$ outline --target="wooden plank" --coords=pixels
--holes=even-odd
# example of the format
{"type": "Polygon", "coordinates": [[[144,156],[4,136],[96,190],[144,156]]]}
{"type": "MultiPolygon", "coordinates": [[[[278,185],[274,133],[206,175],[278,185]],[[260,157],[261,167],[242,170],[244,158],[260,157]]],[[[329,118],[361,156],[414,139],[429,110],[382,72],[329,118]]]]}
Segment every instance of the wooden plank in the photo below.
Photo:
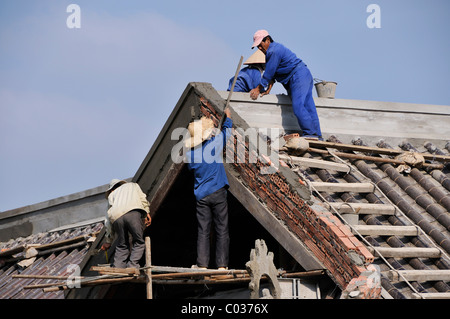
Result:
{"type": "Polygon", "coordinates": [[[414,299],[450,299],[450,292],[441,293],[414,293],[413,296],[414,299]]]}
{"type": "Polygon", "coordinates": [[[238,275],[248,275],[248,271],[246,270],[220,270],[206,269],[208,270],[200,271],[183,272],[167,273],[158,274],[151,276],[155,279],[159,279],[164,278],[164,279],[173,278],[187,277],[204,276],[210,276],[229,275],[233,276],[238,275]]]}
{"type": "Polygon", "coordinates": [[[135,268],[119,268],[109,267],[97,266],[93,266],[89,269],[92,271],[96,271],[100,273],[111,274],[133,275],[139,275],[140,273],[139,269],[135,268]]]}
{"type": "Polygon", "coordinates": [[[394,156],[402,154],[403,152],[402,150],[398,150],[382,148],[374,147],[361,146],[350,144],[346,144],[329,142],[323,141],[313,140],[307,139],[309,143],[310,147],[318,147],[333,148],[341,150],[357,151],[372,154],[372,153],[379,154],[390,155],[394,156]]]}
{"type": "Polygon", "coordinates": [[[355,229],[354,233],[358,232],[362,235],[386,236],[418,236],[418,231],[417,227],[413,226],[400,226],[378,225],[356,225],[352,227],[355,229]]]}
{"type": "Polygon", "coordinates": [[[409,247],[394,248],[390,247],[377,247],[378,252],[371,248],[370,246],[369,249],[375,257],[379,257],[378,251],[383,257],[404,258],[440,258],[441,254],[440,250],[436,248],[431,248],[409,247]]]}
{"type": "Polygon", "coordinates": [[[317,182],[312,182],[311,184],[317,191],[322,192],[346,192],[365,193],[369,193],[374,191],[374,185],[370,183],[339,183],[317,182]]]}
{"type": "MultiPolygon", "coordinates": [[[[318,147],[333,148],[341,150],[346,150],[355,151],[372,154],[379,154],[395,156],[399,155],[404,153],[405,151],[401,150],[397,150],[384,148],[373,147],[361,146],[349,144],[345,144],[329,142],[322,141],[312,140],[307,139],[309,143],[310,147],[318,147]]],[[[442,162],[450,162],[450,156],[432,154],[422,153],[420,154],[426,159],[434,160],[442,162]]]]}
{"type": "Polygon", "coordinates": [[[364,214],[385,215],[395,215],[395,207],[391,205],[385,204],[356,203],[333,202],[328,204],[336,209],[339,213],[354,214],[364,214]]]}
{"type": "MultiPolygon", "coordinates": [[[[338,152],[333,152],[331,153],[339,157],[351,159],[378,162],[397,164],[405,164],[405,162],[396,159],[381,157],[350,153],[338,152]]],[[[423,163],[421,167],[425,167],[435,169],[443,169],[444,165],[443,164],[423,163]]],[[[331,154],[328,150],[324,150],[310,147],[307,152],[312,152],[327,155],[331,154]]]]}
{"type": "Polygon", "coordinates": [[[405,279],[408,281],[417,281],[421,282],[430,281],[450,281],[450,269],[446,269],[444,270],[400,270],[396,271],[392,270],[388,271],[386,275],[392,281],[404,281],[405,279]]]}
{"type": "Polygon", "coordinates": [[[349,166],[341,163],[337,163],[329,161],[314,159],[295,156],[291,156],[283,154],[279,154],[279,158],[287,162],[292,162],[293,164],[305,167],[309,167],[323,169],[332,170],[338,172],[343,172],[348,173],[350,170],[349,166]]]}

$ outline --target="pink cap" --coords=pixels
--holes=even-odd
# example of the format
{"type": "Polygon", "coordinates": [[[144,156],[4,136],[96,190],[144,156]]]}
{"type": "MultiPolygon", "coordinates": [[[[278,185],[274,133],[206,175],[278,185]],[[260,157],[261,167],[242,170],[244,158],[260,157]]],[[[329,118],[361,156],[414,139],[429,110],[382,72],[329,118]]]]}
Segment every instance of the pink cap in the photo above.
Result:
{"type": "Polygon", "coordinates": [[[252,49],[260,44],[263,39],[267,36],[269,35],[268,31],[264,30],[259,30],[257,31],[256,31],[253,37],[253,44],[252,49]]]}

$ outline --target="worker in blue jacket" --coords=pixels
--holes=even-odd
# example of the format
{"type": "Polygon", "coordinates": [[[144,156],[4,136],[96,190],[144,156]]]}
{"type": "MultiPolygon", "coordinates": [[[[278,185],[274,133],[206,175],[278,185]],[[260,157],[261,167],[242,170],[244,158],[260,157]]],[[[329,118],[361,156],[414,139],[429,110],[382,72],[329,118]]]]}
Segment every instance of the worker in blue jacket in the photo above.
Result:
{"type": "Polygon", "coordinates": [[[212,222],[214,220],[216,236],[216,247],[215,262],[218,269],[227,269],[229,258],[229,243],[227,189],[229,186],[223,163],[223,150],[227,140],[231,135],[232,121],[228,107],[224,112],[226,117],[222,129],[219,134],[212,136],[215,130],[213,121],[205,117],[199,120],[190,123],[188,128],[191,137],[185,141],[185,148],[188,150],[186,156],[187,168],[194,172],[194,194],[196,198],[196,212],[198,224],[197,253],[197,261],[193,268],[208,268],[210,256],[210,231],[212,222]]]}
{"type": "MultiPolygon", "coordinates": [[[[261,50],[257,50],[244,62],[245,67],[239,71],[234,88],[234,92],[249,92],[258,85],[260,84],[262,75],[264,71],[265,65],[265,54],[261,50]]],[[[229,80],[229,85],[227,91],[230,91],[233,83],[234,77],[229,80]]],[[[269,93],[273,84],[263,93],[267,94],[269,93]]]]}
{"type": "Polygon", "coordinates": [[[259,30],[253,35],[254,42],[252,48],[257,47],[266,55],[266,67],[260,83],[250,91],[251,98],[255,100],[268,85],[271,81],[275,80],[282,83],[291,99],[294,113],[297,118],[303,137],[310,137],[322,139],[320,124],[312,94],[313,82],[313,78],[305,63],[300,59],[290,50],[280,43],[275,42],[266,30],[259,30]]]}

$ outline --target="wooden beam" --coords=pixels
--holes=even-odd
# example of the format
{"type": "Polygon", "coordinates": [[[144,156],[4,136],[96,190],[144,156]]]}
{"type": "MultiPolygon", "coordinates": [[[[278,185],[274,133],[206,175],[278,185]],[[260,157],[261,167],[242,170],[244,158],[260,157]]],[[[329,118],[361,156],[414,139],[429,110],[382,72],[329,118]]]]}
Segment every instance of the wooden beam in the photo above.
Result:
{"type": "Polygon", "coordinates": [[[288,155],[284,154],[279,154],[279,158],[287,162],[292,161],[293,164],[305,167],[310,167],[314,168],[332,170],[338,172],[350,173],[349,172],[351,168],[347,165],[341,163],[337,163],[330,161],[321,160],[301,157],[288,155]]]}
{"type": "Polygon", "coordinates": [[[440,249],[435,248],[407,247],[394,248],[390,247],[376,247],[377,251],[370,247],[368,248],[375,257],[379,257],[378,252],[384,257],[405,258],[439,258],[441,255],[440,249]]]}
{"type": "Polygon", "coordinates": [[[374,185],[370,183],[339,183],[317,182],[311,182],[311,184],[317,191],[322,192],[346,192],[365,193],[369,193],[374,191],[374,185]]]}
{"type": "Polygon", "coordinates": [[[358,203],[331,202],[328,205],[336,209],[339,213],[352,214],[362,214],[385,215],[395,215],[395,207],[391,205],[385,204],[358,203]]]}
{"type": "MultiPolygon", "coordinates": [[[[405,163],[404,161],[388,158],[372,156],[350,153],[336,152],[332,152],[335,156],[346,158],[359,160],[363,160],[377,162],[396,164],[400,165],[405,163]]],[[[422,166],[424,167],[436,169],[443,169],[444,165],[442,164],[437,164],[423,163],[422,166]]],[[[327,155],[331,154],[328,150],[324,150],[310,147],[307,151],[327,155]]]]}
{"type": "Polygon", "coordinates": [[[352,227],[355,229],[354,234],[356,231],[362,235],[385,236],[418,236],[418,231],[417,227],[413,226],[405,226],[373,225],[356,225],[352,227]]]}
{"type": "Polygon", "coordinates": [[[392,281],[404,281],[405,279],[409,281],[417,281],[421,282],[430,281],[450,281],[450,269],[446,269],[444,270],[396,270],[398,271],[391,270],[386,273],[387,277],[392,281]]]}
{"type": "Polygon", "coordinates": [[[45,275],[27,275],[20,274],[16,275],[12,275],[12,278],[17,278],[36,279],[51,279],[60,280],[75,279],[82,279],[85,277],[79,276],[63,276],[45,275]]]}
{"type": "MultiPolygon", "coordinates": [[[[307,139],[309,143],[310,147],[318,147],[333,148],[343,150],[355,151],[372,154],[372,153],[379,154],[395,156],[399,155],[404,153],[405,151],[401,150],[397,150],[384,148],[372,147],[354,145],[329,142],[322,141],[312,140],[307,139]]],[[[425,159],[434,160],[442,162],[450,162],[450,156],[439,155],[435,154],[420,153],[425,159]]]]}
{"type": "Polygon", "coordinates": [[[416,299],[450,299],[450,292],[444,292],[440,293],[413,293],[413,298],[416,299]]]}
{"type": "Polygon", "coordinates": [[[180,173],[185,163],[181,162],[182,163],[171,163],[168,172],[163,177],[155,193],[154,194],[153,198],[149,199],[150,203],[150,211],[154,214],[156,213],[172,187],[177,177],[180,173]]]}
{"type": "Polygon", "coordinates": [[[97,266],[93,266],[89,269],[92,271],[96,271],[100,273],[111,274],[130,275],[139,275],[140,273],[139,269],[135,268],[117,268],[111,267],[97,266]]]}

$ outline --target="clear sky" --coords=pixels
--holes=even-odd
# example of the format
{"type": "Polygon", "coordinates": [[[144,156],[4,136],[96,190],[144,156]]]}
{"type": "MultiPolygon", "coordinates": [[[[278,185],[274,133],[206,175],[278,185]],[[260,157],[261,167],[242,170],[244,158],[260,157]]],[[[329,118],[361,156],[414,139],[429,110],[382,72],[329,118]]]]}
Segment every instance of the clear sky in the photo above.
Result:
{"type": "MultiPolygon", "coordinates": [[[[133,177],[186,86],[190,82],[209,82],[218,90],[225,90],[242,54],[246,58],[251,54],[252,34],[259,29],[267,29],[276,41],[283,43],[305,61],[315,78],[338,82],[336,98],[450,105],[450,36],[450,0],[343,0],[293,0],[261,1],[167,0],[162,1],[120,0],[29,0],[0,0],[0,211],[21,207],[106,184],[112,179],[133,177]],[[73,12],[66,9],[72,2],[80,7],[80,28],[68,28],[67,19],[73,12]],[[369,4],[378,4],[381,28],[369,28],[366,21],[373,11],[367,12],[369,4]]],[[[281,85],[277,83],[271,93],[286,93],[281,85]]]]}

